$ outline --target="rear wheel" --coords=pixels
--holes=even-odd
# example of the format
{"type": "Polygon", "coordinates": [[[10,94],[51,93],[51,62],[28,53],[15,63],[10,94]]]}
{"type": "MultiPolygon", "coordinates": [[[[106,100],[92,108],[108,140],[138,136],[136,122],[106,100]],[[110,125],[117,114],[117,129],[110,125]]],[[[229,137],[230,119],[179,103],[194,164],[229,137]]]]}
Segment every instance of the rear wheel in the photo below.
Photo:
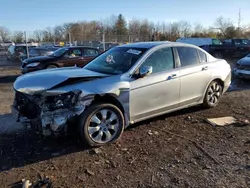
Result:
{"type": "Polygon", "coordinates": [[[89,146],[99,146],[114,142],[120,137],[123,131],[124,127],[124,118],[123,114],[119,108],[111,104],[105,103],[98,103],[100,104],[95,104],[86,109],[80,116],[79,123],[79,130],[81,137],[82,141],[89,146]]]}
{"type": "Polygon", "coordinates": [[[217,81],[212,81],[208,87],[208,88],[205,95],[203,103],[204,106],[210,108],[217,106],[217,105],[219,102],[220,98],[222,94],[222,88],[223,90],[221,83],[220,83],[217,81]]]}

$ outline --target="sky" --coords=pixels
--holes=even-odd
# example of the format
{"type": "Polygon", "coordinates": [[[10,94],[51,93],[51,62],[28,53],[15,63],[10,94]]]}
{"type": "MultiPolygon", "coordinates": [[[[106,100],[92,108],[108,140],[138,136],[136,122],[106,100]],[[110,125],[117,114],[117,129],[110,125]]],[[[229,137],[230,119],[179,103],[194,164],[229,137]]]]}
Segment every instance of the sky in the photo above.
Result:
{"type": "Polygon", "coordinates": [[[99,20],[107,18],[112,15],[123,14],[128,21],[134,18],[143,19],[147,18],[149,21],[158,22],[170,22],[182,20],[188,21],[191,23],[200,23],[206,26],[213,25],[215,19],[221,16],[229,18],[236,23],[239,10],[240,8],[243,21],[241,22],[244,24],[250,24],[250,0],[171,0],[1,0],[0,13],[0,26],[4,26],[13,31],[17,30],[28,31],[32,31],[38,29],[43,29],[49,26],[52,27],[68,22],[99,20]]]}

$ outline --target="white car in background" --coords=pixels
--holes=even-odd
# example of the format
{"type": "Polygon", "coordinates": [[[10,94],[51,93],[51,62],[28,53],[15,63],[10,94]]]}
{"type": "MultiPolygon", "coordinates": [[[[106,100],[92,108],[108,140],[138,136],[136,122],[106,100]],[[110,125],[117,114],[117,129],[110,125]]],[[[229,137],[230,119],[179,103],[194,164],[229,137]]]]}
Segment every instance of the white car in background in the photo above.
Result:
{"type": "Polygon", "coordinates": [[[10,45],[15,45],[15,43],[13,42],[8,42],[10,41],[6,42],[2,42],[0,43],[0,47],[8,48],[10,45]]]}

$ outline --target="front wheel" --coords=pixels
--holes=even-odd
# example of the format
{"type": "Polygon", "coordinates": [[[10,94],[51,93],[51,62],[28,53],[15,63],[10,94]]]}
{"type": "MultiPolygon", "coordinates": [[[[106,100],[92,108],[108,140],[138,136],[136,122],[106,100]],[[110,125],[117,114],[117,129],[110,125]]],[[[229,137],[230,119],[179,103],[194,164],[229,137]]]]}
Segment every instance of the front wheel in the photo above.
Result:
{"type": "Polygon", "coordinates": [[[89,146],[101,146],[106,144],[109,143],[115,142],[121,135],[124,129],[124,118],[123,114],[119,108],[111,104],[105,103],[101,103],[97,104],[94,104],[88,108],[80,115],[79,122],[79,126],[78,126],[82,141],[89,146]]]}
{"type": "Polygon", "coordinates": [[[223,91],[222,85],[217,81],[212,81],[208,87],[204,98],[203,105],[206,107],[211,108],[217,106],[217,105],[219,102],[220,98],[222,94],[222,89],[223,91]]]}

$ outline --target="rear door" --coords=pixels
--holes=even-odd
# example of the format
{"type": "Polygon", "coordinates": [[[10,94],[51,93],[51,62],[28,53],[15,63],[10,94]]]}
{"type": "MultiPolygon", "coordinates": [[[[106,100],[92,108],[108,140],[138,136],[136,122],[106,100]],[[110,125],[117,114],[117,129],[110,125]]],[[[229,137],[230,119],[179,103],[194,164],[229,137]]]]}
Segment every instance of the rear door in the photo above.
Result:
{"type": "Polygon", "coordinates": [[[208,84],[210,81],[211,75],[210,66],[207,60],[206,54],[202,51],[192,47],[176,47],[180,61],[181,66],[180,71],[181,88],[180,89],[180,105],[178,106],[185,106],[189,104],[197,103],[200,99],[201,100],[208,84]]]}
{"type": "Polygon", "coordinates": [[[68,49],[70,50],[63,55],[63,56],[60,60],[60,62],[61,66],[66,67],[75,66],[75,65],[79,66],[81,63],[82,56],[82,52],[81,48],[71,48],[73,49],[68,49]]]}

